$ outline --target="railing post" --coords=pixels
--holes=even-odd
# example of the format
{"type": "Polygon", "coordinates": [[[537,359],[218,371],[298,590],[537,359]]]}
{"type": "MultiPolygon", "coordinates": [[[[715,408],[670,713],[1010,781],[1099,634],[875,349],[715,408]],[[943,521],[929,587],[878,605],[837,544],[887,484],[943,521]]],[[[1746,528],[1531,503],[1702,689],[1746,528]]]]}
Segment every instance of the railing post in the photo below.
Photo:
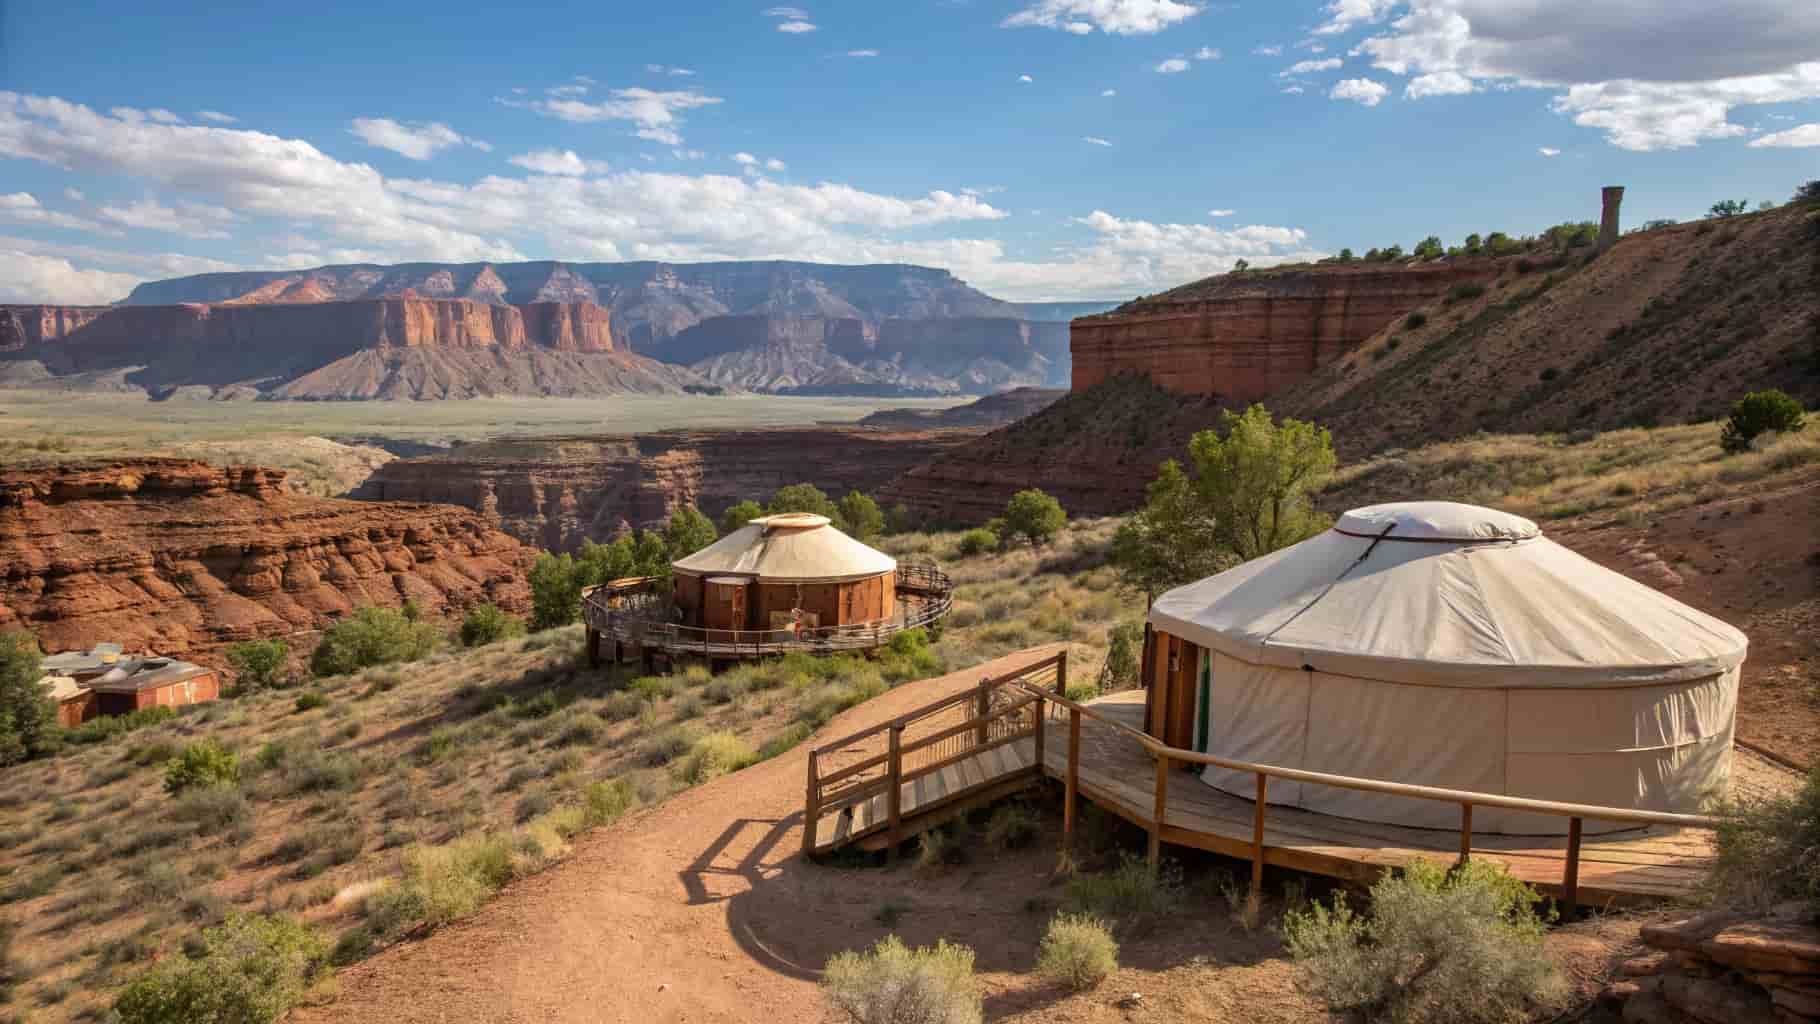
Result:
{"type": "Polygon", "coordinates": [[[1080,754],[1081,728],[1081,711],[1077,708],[1069,708],[1070,717],[1067,767],[1065,777],[1065,795],[1063,833],[1064,850],[1071,849],[1077,809],[1078,789],[1078,773],[1080,754]]]}
{"type": "Polygon", "coordinates": [[[1045,748],[1046,724],[1044,719],[1045,699],[1039,695],[1032,706],[1034,710],[1034,769],[1039,781],[1045,773],[1045,748]]]}
{"type": "Polygon", "coordinates": [[[1461,827],[1459,865],[1465,865],[1470,859],[1472,836],[1473,806],[1471,802],[1461,802],[1461,827]]]}
{"type": "Polygon", "coordinates": [[[1153,814],[1148,846],[1148,862],[1153,875],[1160,867],[1161,845],[1161,834],[1165,820],[1170,759],[1166,754],[1157,754],[1156,758],[1153,814]]]}
{"type": "Polygon", "coordinates": [[[990,712],[990,679],[982,679],[979,684],[976,700],[976,715],[978,722],[976,729],[975,739],[976,747],[983,747],[989,740],[989,723],[984,719],[990,712]]]}
{"type": "Polygon", "coordinates": [[[1266,815],[1268,775],[1258,771],[1256,775],[1256,800],[1254,810],[1251,884],[1247,899],[1246,919],[1252,927],[1257,923],[1260,909],[1264,866],[1264,835],[1266,815]]]}
{"type": "Polygon", "coordinates": [[[1067,687],[1067,652],[1064,648],[1057,656],[1057,678],[1055,692],[1066,697],[1067,687]]]}
{"type": "Polygon", "coordinates": [[[889,729],[887,806],[888,834],[887,863],[894,862],[901,839],[901,789],[902,761],[901,748],[903,724],[894,722],[889,729]]]}
{"type": "Polygon", "coordinates": [[[818,755],[812,747],[807,754],[807,781],[803,838],[803,851],[805,855],[812,855],[815,850],[820,812],[820,800],[818,770],[818,755]]]}
{"type": "Polygon", "coordinates": [[[1583,820],[1579,817],[1571,817],[1570,822],[1563,884],[1562,917],[1572,917],[1577,911],[1577,891],[1583,820]]]}

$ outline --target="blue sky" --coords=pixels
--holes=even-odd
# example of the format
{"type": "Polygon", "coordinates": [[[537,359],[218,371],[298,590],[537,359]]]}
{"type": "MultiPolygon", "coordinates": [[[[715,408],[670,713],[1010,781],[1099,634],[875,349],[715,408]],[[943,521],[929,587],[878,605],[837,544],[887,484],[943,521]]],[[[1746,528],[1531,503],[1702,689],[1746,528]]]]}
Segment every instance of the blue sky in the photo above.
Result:
{"type": "Polygon", "coordinates": [[[520,5],[473,14],[377,0],[354,5],[131,4],[6,0],[0,17],[0,301],[111,301],[139,280],[212,270],[414,260],[786,258],[941,265],[991,293],[1016,300],[1122,298],[1225,270],[1239,257],[1256,264],[1495,229],[1518,233],[1596,215],[1599,185],[1626,184],[1626,221],[1696,217],[1716,198],[1785,199],[1799,181],[1820,176],[1820,5],[1807,0],[1348,0],[1221,4],[1166,0],[901,0],[897,2],[520,5]]]}

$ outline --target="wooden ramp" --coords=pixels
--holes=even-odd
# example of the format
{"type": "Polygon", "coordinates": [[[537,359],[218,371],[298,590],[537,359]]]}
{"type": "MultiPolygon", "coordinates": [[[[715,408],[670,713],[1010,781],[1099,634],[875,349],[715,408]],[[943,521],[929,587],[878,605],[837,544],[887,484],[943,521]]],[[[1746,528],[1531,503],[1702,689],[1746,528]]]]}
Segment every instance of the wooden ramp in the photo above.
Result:
{"type": "MultiPolygon", "coordinates": [[[[899,784],[899,841],[938,826],[975,807],[983,806],[1037,783],[1033,740],[1025,739],[962,758],[938,770],[899,784]]],[[[816,830],[818,841],[814,852],[825,852],[852,844],[870,852],[883,849],[891,842],[889,794],[881,792],[821,815],[816,830]]]]}

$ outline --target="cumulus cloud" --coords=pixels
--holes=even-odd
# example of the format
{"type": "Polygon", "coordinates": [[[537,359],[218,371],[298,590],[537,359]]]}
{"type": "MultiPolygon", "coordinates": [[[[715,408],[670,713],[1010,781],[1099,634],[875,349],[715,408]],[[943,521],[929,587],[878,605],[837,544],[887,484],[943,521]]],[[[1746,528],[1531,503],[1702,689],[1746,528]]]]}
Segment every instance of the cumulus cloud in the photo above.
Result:
{"type": "Polygon", "coordinates": [[[1179,73],[1187,71],[1191,65],[1188,60],[1181,58],[1168,58],[1157,64],[1154,69],[1157,73],[1170,74],[1179,73]]]}
{"type": "Polygon", "coordinates": [[[1361,24],[1379,21],[1395,7],[1398,0],[1333,0],[1323,9],[1328,19],[1313,30],[1316,35],[1330,35],[1344,33],[1361,24]]]}
{"type": "Polygon", "coordinates": [[[1550,147],[1539,147],[1538,151],[1542,156],[1550,158],[1560,155],[1561,149],[1550,147]]]}
{"type": "Polygon", "coordinates": [[[1034,80],[1032,76],[1028,74],[1019,74],[1017,81],[1021,83],[1033,83],[1034,80]]]}
{"type": "Polygon", "coordinates": [[[628,121],[636,125],[635,136],[673,146],[681,145],[681,112],[721,103],[722,99],[693,89],[664,91],[635,87],[611,90],[608,99],[597,102],[559,98],[533,100],[500,99],[504,105],[528,108],[540,114],[573,123],[595,123],[609,121],[628,121]]]}
{"type": "Polygon", "coordinates": [[[238,119],[231,115],[216,110],[200,110],[195,115],[200,119],[219,124],[231,124],[236,123],[238,119]]]}
{"type": "Polygon", "coordinates": [[[98,305],[111,303],[123,298],[144,279],[138,276],[101,270],[81,269],[64,258],[27,252],[0,245],[0,263],[7,265],[7,273],[0,276],[0,302],[23,303],[47,302],[80,305],[98,305]]]}
{"type": "Polygon", "coordinates": [[[94,221],[47,208],[31,193],[22,191],[9,194],[0,194],[0,221],[80,231],[103,231],[102,226],[94,221]]]}
{"type": "Polygon", "coordinates": [[[427,160],[441,150],[464,144],[490,151],[490,145],[462,136],[444,123],[405,124],[388,118],[356,118],[350,125],[350,132],[369,145],[393,151],[410,159],[421,161],[427,160]]]}
{"type": "Polygon", "coordinates": [[[541,149],[511,157],[507,162],[539,174],[558,176],[581,176],[591,174],[606,173],[610,168],[606,161],[585,160],[572,150],[541,149]]]}
{"type": "MultiPolygon", "coordinates": [[[[693,77],[697,72],[689,68],[652,63],[645,66],[647,71],[654,74],[660,74],[681,77],[693,77]]],[[[593,84],[591,78],[588,84],[593,84]]]]}
{"type": "Polygon", "coordinates": [[[1774,147],[1798,148],[1803,147],[1820,147],[1820,122],[1805,124],[1782,131],[1761,136],[1751,141],[1748,146],[1755,148],[1774,147]]]}
{"type": "Polygon", "coordinates": [[[846,56],[853,58],[875,58],[880,56],[880,51],[876,49],[855,49],[846,51],[846,56]]]}
{"type": "Polygon", "coordinates": [[[1280,45],[1261,45],[1254,48],[1252,52],[1255,56],[1274,57],[1280,56],[1283,52],[1283,47],[1280,45]]]}
{"type": "Polygon", "coordinates": [[[1283,70],[1278,73],[1279,77],[1287,77],[1304,74],[1316,73],[1336,69],[1342,66],[1342,60],[1338,58],[1327,58],[1325,59],[1313,59],[1300,61],[1283,70]]]}
{"type": "MultiPolygon", "coordinates": [[[[1555,89],[1552,108],[1581,126],[1601,130],[1614,146],[1641,151],[1680,148],[1748,133],[1729,117],[1735,106],[1820,99],[1820,64],[1812,42],[1820,36],[1820,7],[1809,0],[1740,0],[1722,5],[1681,0],[1609,0],[1591,5],[1580,0],[1536,0],[1514,5],[1501,0],[1409,0],[1406,11],[1384,31],[1360,41],[1356,51],[1391,74],[1416,76],[1406,92],[1412,98],[1466,92],[1464,85],[1555,89]]],[[[1341,0],[1371,8],[1373,21],[1385,14],[1377,0],[1341,0]]]]}
{"type": "Polygon", "coordinates": [[[223,239],[230,236],[226,228],[237,219],[232,210],[204,203],[184,202],[174,208],[149,198],[123,204],[102,205],[97,214],[100,218],[128,228],[177,234],[196,239],[223,239]]]}
{"type": "Polygon", "coordinates": [[[1108,88],[1103,90],[1100,94],[1101,97],[1113,97],[1117,95],[1117,89],[1108,88]]]}
{"type": "Polygon", "coordinates": [[[1369,79],[1359,78],[1341,80],[1332,87],[1328,94],[1331,99],[1353,101],[1368,107],[1376,107],[1389,91],[1385,85],[1369,79]]]}
{"type": "Polygon", "coordinates": [[[800,20],[808,18],[808,12],[802,8],[787,6],[773,6],[762,11],[763,15],[771,17],[800,20]]]}
{"type": "Polygon", "coordinates": [[[1105,147],[1111,147],[1114,143],[1104,138],[1093,136],[1083,136],[1083,141],[1093,145],[1105,147]]]}
{"type": "Polygon", "coordinates": [[[819,27],[809,21],[795,20],[780,22],[775,29],[779,32],[790,34],[800,34],[814,32],[819,27]]]}
{"type": "Polygon", "coordinates": [[[1176,0],[1040,0],[1001,21],[1002,28],[1041,27],[1083,34],[1095,27],[1106,33],[1124,35],[1155,34],[1201,13],[1201,6],[1176,0]]]}
{"type": "Polygon", "coordinates": [[[1207,61],[1219,60],[1223,56],[1221,51],[1215,48],[1203,46],[1193,53],[1194,60],[1207,61]]]}
{"type": "Polygon", "coordinates": [[[1213,218],[1223,218],[1232,216],[1236,211],[1232,209],[1213,209],[1208,211],[1208,215],[1213,218]]]}
{"type": "Polygon", "coordinates": [[[775,172],[780,172],[786,170],[787,166],[785,162],[780,159],[774,157],[765,159],[765,169],[775,172]]]}
{"type": "Polygon", "coordinates": [[[1296,95],[1300,95],[1305,92],[1305,88],[1298,84],[1294,84],[1286,86],[1280,90],[1283,94],[1296,95]]]}

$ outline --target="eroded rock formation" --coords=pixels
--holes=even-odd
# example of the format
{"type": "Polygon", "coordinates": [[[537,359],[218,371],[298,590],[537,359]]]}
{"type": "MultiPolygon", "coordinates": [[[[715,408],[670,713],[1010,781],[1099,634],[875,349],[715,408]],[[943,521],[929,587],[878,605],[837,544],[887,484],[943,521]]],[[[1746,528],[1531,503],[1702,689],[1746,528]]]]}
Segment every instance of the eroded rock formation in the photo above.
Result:
{"type": "Polygon", "coordinates": [[[464,446],[446,454],[395,460],[380,467],[353,495],[370,500],[447,502],[499,517],[502,527],[525,542],[554,550],[573,550],[584,540],[610,540],[623,525],[648,526],[662,523],[675,508],[690,502],[713,517],[744,498],[761,501],[781,486],[808,481],[835,497],[854,489],[870,493],[901,472],[979,435],[969,430],[878,430],[842,427],[667,432],[625,436],[516,438],[464,446]]]}
{"type": "Polygon", "coordinates": [[[1620,1011],[1623,1021],[1644,1024],[1807,1024],[1820,1020],[1820,926],[1812,906],[1792,902],[1761,913],[1714,911],[1681,919],[1643,925],[1640,938],[1656,952],[1620,964],[1623,977],[1601,993],[1601,1002],[1620,1011]]]}
{"type": "Polygon", "coordinates": [[[529,607],[525,573],[534,554],[480,514],[444,505],[382,504],[300,496],[284,487],[284,471],[247,466],[221,468],[190,460],[144,458],[0,472],[0,630],[28,629],[46,650],[86,649],[98,641],[218,662],[221,646],[238,640],[313,631],[362,605],[399,606],[410,598],[432,613],[451,612],[486,600],[520,613],[529,607]]]}
{"type": "Polygon", "coordinates": [[[106,312],[110,307],[84,306],[29,305],[0,305],[0,352],[16,351],[66,336],[106,312]]]}

